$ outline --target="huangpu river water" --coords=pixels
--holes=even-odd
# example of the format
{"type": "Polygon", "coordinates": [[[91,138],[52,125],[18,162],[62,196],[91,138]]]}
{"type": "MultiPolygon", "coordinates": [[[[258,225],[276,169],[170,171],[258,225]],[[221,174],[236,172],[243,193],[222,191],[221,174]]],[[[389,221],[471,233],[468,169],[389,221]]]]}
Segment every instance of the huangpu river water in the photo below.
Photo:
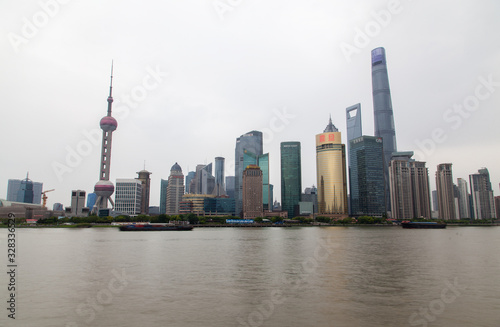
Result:
{"type": "MultiPolygon", "coordinates": [[[[121,232],[113,228],[66,229],[17,229],[16,320],[8,318],[8,274],[3,273],[0,282],[3,307],[0,317],[0,326],[44,327],[49,326],[277,326],[500,326],[500,227],[449,227],[443,230],[405,230],[398,227],[306,227],[302,228],[198,228],[185,232],[121,232]]],[[[0,230],[1,257],[0,264],[7,271],[7,230],[0,230]]]]}

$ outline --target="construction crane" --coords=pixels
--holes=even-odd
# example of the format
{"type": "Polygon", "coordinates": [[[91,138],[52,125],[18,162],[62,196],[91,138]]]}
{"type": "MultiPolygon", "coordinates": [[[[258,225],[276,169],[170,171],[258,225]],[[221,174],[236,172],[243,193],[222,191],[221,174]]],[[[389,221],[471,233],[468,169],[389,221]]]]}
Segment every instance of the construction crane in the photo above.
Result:
{"type": "Polygon", "coordinates": [[[56,190],[54,189],[50,189],[52,190],[49,190],[41,192],[42,196],[43,204],[43,208],[46,208],[46,204],[48,196],[47,197],[46,193],[56,190]]]}

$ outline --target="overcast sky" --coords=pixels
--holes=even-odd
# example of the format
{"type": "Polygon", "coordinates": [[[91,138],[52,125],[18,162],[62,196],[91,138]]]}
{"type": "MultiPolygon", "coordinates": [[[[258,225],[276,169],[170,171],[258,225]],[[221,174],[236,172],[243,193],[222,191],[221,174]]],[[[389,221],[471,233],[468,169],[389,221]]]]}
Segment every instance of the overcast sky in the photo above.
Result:
{"type": "Polygon", "coordinates": [[[49,209],[57,201],[69,206],[71,189],[83,189],[90,193],[99,176],[100,138],[99,120],[106,114],[111,60],[114,60],[113,115],[118,121],[118,128],[113,134],[113,141],[110,179],[138,177],[136,172],[144,168],[152,172],[151,205],[159,205],[160,178],[167,179],[172,165],[178,161],[185,175],[198,164],[213,162],[216,156],[226,157],[226,175],[234,175],[235,138],[253,129],[265,132],[264,152],[270,152],[271,183],[275,185],[274,197],[280,201],[280,141],[300,141],[302,149],[302,188],[316,184],[315,135],[324,131],[330,116],[346,141],[345,107],[361,102],[364,135],[374,135],[370,51],[380,45],[386,48],[398,150],[415,150],[416,158],[427,162],[431,189],[435,189],[435,174],[437,163],[453,162],[453,178],[466,178],[483,166],[489,169],[495,195],[499,195],[500,45],[498,41],[500,1],[421,1],[247,0],[184,0],[152,1],[38,0],[34,1],[2,1],[0,8],[0,93],[1,115],[0,198],[7,198],[7,179],[23,179],[28,171],[32,180],[44,183],[44,190],[55,189],[49,196],[49,209]]]}

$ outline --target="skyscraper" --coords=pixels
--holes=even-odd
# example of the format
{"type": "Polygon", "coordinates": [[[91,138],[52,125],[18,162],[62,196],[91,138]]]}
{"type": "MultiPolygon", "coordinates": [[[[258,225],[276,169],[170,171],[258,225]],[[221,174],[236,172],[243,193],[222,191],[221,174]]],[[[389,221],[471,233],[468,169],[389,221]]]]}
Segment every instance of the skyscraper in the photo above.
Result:
{"type": "Polygon", "coordinates": [[[438,204],[439,218],[444,220],[457,219],[455,212],[455,201],[453,184],[452,167],[452,163],[444,163],[437,166],[436,177],[436,188],[438,199],[438,204]]]}
{"type": "Polygon", "coordinates": [[[138,176],[139,177],[135,178],[141,182],[141,189],[142,193],[141,198],[141,214],[145,214],[145,215],[149,214],[150,192],[150,178],[151,172],[148,171],[144,169],[138,172],[137,171],[138,176]]]}
{"type": "Polygon", "coordinates": [[[263,178],[263,193],[262,191],[263,199],[263,207],[264,211],[272,211],[272,201],[273,197],[272,190],[272,185],[269,184],[269,153],[258,155],[250,151],[245,149],[243,157],[243,164],[246,168],[250,165],[256,165],[261,169],[263,178]]]}
{"type": "Polygon", "coordinates": [[[141,180],[133,179],[116,179],[115,210],[121,213],[129,215],[139,215],[141,212],[142,186],[141,180]]]}
{"type": "Polygon", "coordinates": [[[88,194],[87,195],[87,202],[86,207],[90,209],[93,208],[97,198],[97,195],[94,193],[90,193],[88,194]]]}
{"type": "Polygon", "coordinates": [[[195,193],[193,188],[193,190],[190,189],[191,181],[195,178],[196,174],[196,172],[194,171],[189,171],[185,178],[185,193],[195,193]]]}
{"type": "Polygon", "coordinates": [[[236,215],[240,214],[242,210],[242,180],[243,172],[246,167],[243,162],[244,158],[244,150],[247,150],[257,155],[263,155],[263,137],[262,132],[258,131],[251,131],[242,135],[236,139],[235,154],[235,205],[236,215]]]}
{"type": "Polygon", "coordinates": [[[160,206],[159,210],[160,214],[165,214],[166,212],[166,208],[168,180],[161,179],[160,188],[160,206]]]}
{"type": "Polygon", "coordinates": [[[215,180],[214,195],[219,196],[221,196],[226,195],[225,190],[225,176],[224,178],[225,172],[224,174],[225,168],[225,158],[221,157],[216,157],[215,160],[215,180]]]}
{"type": "Polygon", "coordinates": [[[360,103],[346,108],[346,114],[347,136],[347,142],[348,152],[349,154],[350,142],[352,140],[358,138],[362,136],[362,131],[361,108],[361,104],[360,103]]]}
{"type": "Polygon", "coordinates": [[[235,176],[226,176],[225,181],[226,191],[226,195],[229,197],[234,199],[235,197],[235,176]]]}
{"type": "Polygon", "coordinates": [[[171,215],[179,214],[180,210],[179,208],[179,204],[184,194],[184,176],[181,168],[176,162],[171,168],[171,172],[168,181],[166,201],[166,214],[171,215]]]}
{"type": "MultiPolygon", "coordinates": [[[[394,118],[389,83],[385,50],[383,47],[372,49],[371,55],[372,75],[372,86],[374,113],[375,133],[375,137],[382,137],[383,141],[385,168],[387,168],[391,160],[392,153],[397,151],[394,118]]],[[[386,207],[389,208],[391,199],[389,188],[389,177],[387,169],[385,174],[386,184],[386,207]]]]}
{"type": "MultiPolygon", "coordinates": [[[[192,186],[194,190],[194,194],[211,194],[214,192],[215,184],[215,178],[212,174],[212,163],[207,165],[201,164],[196,166],[196,172],[195,179],[191,180],[191,184],[190,189],[192,186]]],[[[192,194],[193,190],[190,190],[192,194]]]]}
{"type": "Polygon", "coordinates": [[[428,170],[425,165],[425,162],[420,162],[412,160],[413,152],[395,152],[392,157],[389,167],[391,206],[391,217],[397,219],[403,219],[421,218],[431,219],[430,193],[428,174],[428,170]]]}
{"type": "Polygon", "coordinates": [[[477,220],[480,219],[489,219],[496,218],[496,214],[494,204],[494,199],[488,170],[484,168],[479,169],[477,174],[473,174],[469,175],[472,201],[473,209],[473,218],[477,220]]]}
{"type": "Polygon", "coordinates": [[[410,161],[410,169],[412,186],[413,204],[413,217],[431,219],[431,206],[430,195],[429,178],[428,169],[425,162],[415,161],[410,161]]]}
{"type": "Polygon", "coordinates": [[[470,196],[468,190],[468,184],[466,180],[458,177],[457,181],[458,193],[459,215],[458,219],[469,218],[471,218],[470,207],[470,202],[469,200],[470,196]]]}
{"type": "Polygon", "coordinates": [[[301,192],[302,188],[301,181],[301,151],[300,142],[281,142],[281,196],[282,210],[288,212],[288,217],[293,218],[297,213],[295,211],[296,206],[298,206],[301,199],[301,192]]]}
{"type": "MultiPolygon", "coordinates": [[[[114,208],[114,204],[110,196],[114,193],[114,187],[113,183],[109,181],[111,155],[112,137],[112,133],[117,129],[117,123],[116,119],[112,117],[112,101],[113,103],[112,90],[113,66],[112,64],[111,73],[111,78],[109,94],[107,100],[108,104],[107,115],[100,120],[100,126],[103,131],[102,142],[100,167],[99,180],[95,185],[94,190],[97,196],[96,202],[92,211],[98,214],[101,209],[108,209],[108,200],[114,208]]],[[[108,215],[109,213],[103,213],[108,215]]]]}
{"type": "Polygon", "coordinates": [[[253,165],[249,165],[244,171],[242,177],[242,189],[243,211],[243,219],[251,219],[263,216],[264,207],[263,209],[263,196],[262,192],[263,188],[263,174],[259,166],[253,165]]]}
{"type": "Polygon", "coordinates": [[[43,187],[43,183],[38,182],[34,182],[30,179],[28,173],[25,179],[21,180],[15,179],[8,179],[7,196],[7,201],[29,203],[37,204],[41,204],[41,194],[43,187]]]}
{"type": "Polygon", "coordinates": [[[356,216],[370,215],[371,216],[383,216],[386,212],[384,166],[382,139],[380,137],[366,136],[361,136],[350,141],[349,160],[350,167],[349,170],[349,176],[351,207],[351,215],[356,216]]]}
{"type": "Polygon", "coordinates": [[[318,213],[321,214],[348,215],[347,191],[346,162],[345,145],[341,143],[341,134],[333,124],[330,117],[329,123],[323,133],[316,135],[317,182],[318,194],[318,213]]]}

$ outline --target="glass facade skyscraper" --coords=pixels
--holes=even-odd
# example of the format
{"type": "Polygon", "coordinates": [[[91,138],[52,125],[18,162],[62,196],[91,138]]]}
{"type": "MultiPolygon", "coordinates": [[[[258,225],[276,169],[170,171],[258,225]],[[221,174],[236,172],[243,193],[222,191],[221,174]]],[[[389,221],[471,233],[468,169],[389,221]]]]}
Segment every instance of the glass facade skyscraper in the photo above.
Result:
{"type": "Polygon", "coordinates": [[[288,218],[292,218],[299,212],[295,212],[295,207],[298,206],[301,199],[301,149],[300,142],[282,142],[280,147],[281,153],[281,197],[282,211],[288,211],[288,218]]]}
{"type": "Polygon", "coordinates": [[[7,201],[18,202],[30,203],[37,204],[41,204],[41,194],[43,187],[43,183],[35,182],[31,181],[28,177],[24,180],[10,179],[8,180],[7,197],[7,201]]]}
{"type": "Polygon", "coordinates": [[[215,160],[215,182],[214,195],[219,196],[225,195],[225,159],[222,157],[216,157],[215,160]]]}
{"type": "Polygon", "coordinates": [[[365,215],[374,216],[382,216],[386,213],[385,200],[385,187],[383,149],[383,140],[379,137],[367,136],[363,136],[350,141],[349,162],[350,163],[349,176],[351,207],[351,215],[356,216],[361,216],[365,215]]]}
{"type": "MultiPolygon", "coordinates": [[[[166,212],[167,191],[168,184],[168,180],[161,179],[160,190],[160,205],[159,210],[160,214],[165,214],[166,212]]],[[[187,180],[187,175],[186,178],[187,180]]]]}
{"type": "Polygon", "coordinates": [[[372,50],[371,54],[372,76],[372,87],[374,114],[375,136],[383,138],[384,158],[386,171],[385,175],[386,185],[386,207],[390,209],[390,199],[388,167],[391,160],[392,153],[397,151],[395,128],[391,96],[390,91],[385,50],[382,46],[372,50]]]}

